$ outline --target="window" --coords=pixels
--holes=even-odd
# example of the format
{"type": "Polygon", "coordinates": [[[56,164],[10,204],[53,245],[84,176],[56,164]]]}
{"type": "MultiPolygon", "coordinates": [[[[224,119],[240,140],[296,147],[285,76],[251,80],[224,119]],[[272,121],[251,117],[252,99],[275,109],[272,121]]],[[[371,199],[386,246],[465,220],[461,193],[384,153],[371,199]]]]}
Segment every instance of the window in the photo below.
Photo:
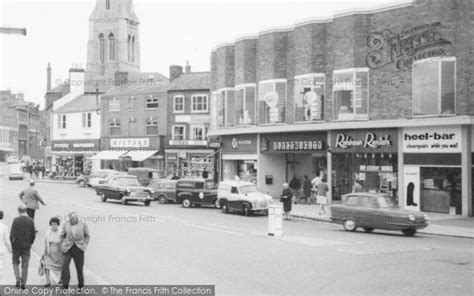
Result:
{"type": "Polygon", "coordinates": [[[137,101],[135,97],[130,97],[129,100],[129,109],[136,109],[137,107],[137,101]]]}
{"type": "Polygon", "coordinates": [[[175,113],[184,113],[184,96],[175,96],[174,99],[174,109],[173,109],[175,113]]]}
{"type": "Polygon", "coordinates": [[[191,97],[192,107],[191,112],[202,113],[208,112],[208,96],[206,95],[194,95],[191,97]]]}
{"type": "Polygon", "coordinates": [[[438,58],[418,61],[414,63],[412,72],[413,78],[412,90],[413,96],[413,116],[446,115],[455,115],[455,109],[456,59],[453,57],[438,58]]]}
{"type": "Polygon", "coordinates": [[[128,35],[127,44],[127,61],[131,61],[131,37],[132,36],[128,35]]]}
{"type": "Polygon", "coordinates": [[[295,122],[319,121],[324,119],[325,78],[325,74],[308,74],[295,77],[294,94],[294,110],[295,122]]]}
{"type": "Polygon", "coordinates": [[[250,125],[255,124],[255,108],[256,88],[255,84],[247,84],[245,85],[241,85],[236,87],[235,96],[235,114],[236,118],[235,119],[236,125],[250,125]]]}
{"type": "Polygon", "coordinates": [[[146,134],[149,135],[158,135],[158,120],[153,118],[150,118],[146,120],[146,134]]]}
{"type": "Polygon", "coordinates": [[[99,59],[101,63],[104,63],[105,59],[105,41],[104,36],[105,35],[101,34],[99,36],[99,59]]]}
{"type": "Polygon", "coordinates": [[[58,115],[58,129],[66,129],[66,115],[64,114],[60,115],[58,115]]]}
{"type": "Polygon", "coordinates": [[[216,100],[217,112],[217,123],[218,127],[222,127],[226,126],[227,127],[234,126],[236,117],[235,112],[235,108],[236,104],[234,100],[235,96],[235,90],[231,88],[225,88],[217,91],[217,93],[215,96],[216,100]]]}
{"type": "Polygon", "coordinates": [[[82,127],[85,128],[91,128],[91,113],[82,113],[82,127]]]}
{"type": "Polygon", "coordinates": [[[120,136],[121,134],[121,124],[119,119],[113,119],[109,124],[110,132],[110,136],[120,136]]]}
{"type": "Polygon", "coordinates": [[[274,80],[270,80],[264,81],[259,82],[258,92],[259,106],[259,124],[265,124],[282,123],[286,122],[286,109],[287,93],[286,88],[287,84],[286,79],[278,79],[274,80]]]}
{"type": "Polygon", "coordinates": [[[109,111],[120,111],[120,101],[116,98],[112,98],[114,99],[109,100],[109,111]]]}
{"type": "Polygon", "coordinates": [[[109,10],[110,8],[110,0],[106,0],[106,9],[109,10]]]}
{"type": "Polygon", "coordinates": [[[146,99],[146,109],[157,109],[159,105],[158,100],[158,98],[155,98],[151,96],[150,97],[146,99]]]}
{"type": "Polygon", "coordinates": [[[191,135],[190,135],[192,140],[206,140],[207,138],[208,131],[208,127],[206,126],[191,126],[191,135]]]}
{"type": "Polygon", "coordinates": [[[333,78],[333,90],[335,119],[340,120],[368,119],[368,68],[355,68],[353,69],[347,69],[334,71],[333,78]]]}
{"type": "Polygon", "coordinates": [[[131,61],[134,62],[135,60],[135,38],[133,35],[132,39],[131,48],[131,61]]]}
{"type": "Polygon", "coordinates": [[[184,140],[185,138],[185,126],[181,125],[177,125],[172,127],[172,139],[175,140],[184,140]]]}
{"type": "Polygon", "coordinates": [[[111,32],[108,37],[109,41],[109,60],[113,61],[114,59],[115,61],[115,47],[114,36],[111,32]]]}

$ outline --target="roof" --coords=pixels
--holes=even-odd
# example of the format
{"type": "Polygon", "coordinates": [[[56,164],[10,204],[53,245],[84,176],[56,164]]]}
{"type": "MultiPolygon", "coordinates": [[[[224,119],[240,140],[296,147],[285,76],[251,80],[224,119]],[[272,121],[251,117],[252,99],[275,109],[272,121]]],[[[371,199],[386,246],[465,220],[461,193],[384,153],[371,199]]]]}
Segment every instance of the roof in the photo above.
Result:
{"type": "Polygon", "coordinates": [[[158,80],[158,81],[128,84],[113,87],[102,96],[126,96],[143,95],[161,93],[165,93],[169,85],[168,79],[158,80]]]}
{"type": "Polygon", "coordinates": [[[69,83],[65,82],[47,91],[47,94],[52,93],[58,93],[62,94],[62,96],[69,93],[70,91],[70,87],[69,83]]]}
{"type": "Polygon", "coordinates": [[[195,72],[193,73],[184,73],[179,76],[171,82],[169,89],[170,91],[179,90],[209,90],[211,85],[210,82],[210,72],[195,72]]]}
{"type": "Polygon", "coordinates": [[[70,102],[61,107],[57,110],[56,109],[55,113],[73,113],[85,111],[93,111],[97,110],[98,105],[97,107],[96,96],[94,95],[82,95],[77,97],[70,102]]]}
{"type": "Polygon", "coordinates": [[[108,10],[102,1],[97,1],[96,5],[94,10],[90,16],[89,20],[108,19],[114,19],[118,18],[131,20],[137,23],[139,23],[138,19],[135,13],[132,0],[116,0],[111,3],[108,10]]]}

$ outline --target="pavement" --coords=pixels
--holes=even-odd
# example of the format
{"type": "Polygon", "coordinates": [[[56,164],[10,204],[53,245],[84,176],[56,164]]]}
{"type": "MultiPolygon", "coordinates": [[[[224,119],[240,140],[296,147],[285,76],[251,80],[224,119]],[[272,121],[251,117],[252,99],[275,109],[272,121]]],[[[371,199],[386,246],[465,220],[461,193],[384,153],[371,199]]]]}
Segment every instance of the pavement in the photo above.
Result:
{"type": "MultiPolygon", "coordinates": [[[[434,235],[469,238],[474,239],[474,217],[462,217],[458,215],[454,215],[435,213],[427,213],[430,219],[430,225],[423,229],[418,230],[419,233],[434,235]]],[[[331,223],[331,219],[327,216],[321,216],[317,215],[318,206],[314,204],[306,205],[308,204],[293,204],[292,209],[291,216],[298,219],[303,219],[316,221],[324,223],[331,223]]]]}

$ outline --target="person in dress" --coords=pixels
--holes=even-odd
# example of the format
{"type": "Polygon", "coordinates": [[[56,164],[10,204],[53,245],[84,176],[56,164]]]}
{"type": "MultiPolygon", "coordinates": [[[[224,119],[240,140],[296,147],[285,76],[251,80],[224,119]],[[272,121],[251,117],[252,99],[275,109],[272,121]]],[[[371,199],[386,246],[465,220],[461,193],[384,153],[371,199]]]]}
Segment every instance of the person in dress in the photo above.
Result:
{"type": "Polygon", "coordinates": [[[328,201],[327,195],[329,191],[329,188],[326,182],[326,180],[324,176],[317,187],[318,194],[317,192],[317,202],[319,206],[318,209],[318,215],[322,215],[323,212],[325,214],[323,215],[328,215],[328,211],[326,207],[327,207],[328,201]]]}
{"type": "Polygon", "coordinates": [[[283,190],[282,192],[280,201],[283,203],[283,209],[285,213],[285,219],[283,220],[290,220],[290,218],[289,216],[292,209],[292,205],[293,193],[291,189],[289,187],[288,183],[284,183],[283,186],[283,190]]]}
{"type": "Polygon", "coordinates": [[[63,254],[61,250],[61,245],[62,241],[61,232],[59,229],[60,221],[58,217],[54,217],[49,220],[50,229],[46,232],[45,239],[45,250],[43,256],[43,261],[46,280],[45,288],[51,286],[50,274],[51,270],[60,272],[62,270],[63,262],[63,254]]]}
{"type": "Polygon", "coordinates": [[[9,232],[8,227],[2,222],[4,214],[0,209],[0,284],[4,284],[3,281],[3,268],[5,259],[5,255],[12,252],[12,248],[11,243],[9,239],[9,232]]]}

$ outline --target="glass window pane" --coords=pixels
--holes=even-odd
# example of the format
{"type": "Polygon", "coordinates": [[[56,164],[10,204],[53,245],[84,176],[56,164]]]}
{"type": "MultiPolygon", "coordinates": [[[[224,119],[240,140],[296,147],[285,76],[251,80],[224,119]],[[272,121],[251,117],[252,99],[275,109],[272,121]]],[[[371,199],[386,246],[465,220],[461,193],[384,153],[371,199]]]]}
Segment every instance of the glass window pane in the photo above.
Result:
{"type": "Polygon", "coordinates": [[[246,87],[245,90],[245,111],[243,112],[244,124],[248,125],[256,123],[255,122],[255,97],[256,88],[254,87],[246,87]]]}
{"type": "Polygon", "coordinates": [[[221,91],[216,94],[217,107],[217,113],[218,119],[217,121],[218,127],[222,127],[224,126],[225,118],[225,106],[224,102],[225,98],[225,91],[221,91]]]}
{"type": "Polygon", "coordinates": [[[322,120],[323,118],[325,86],[325,81],[324,77],[313,77],[309,76],[307,77],[303,77],[295,81],[295,122],[322,120]]]}
{"type": "Polygon", "coordinates": [[[267,96],[267,101],[270,101],[270,93],[273,92],[274,85],[270,82],[264,82],[266,83],[261,83],[259,84],[258,95],[259,101],[258,105],[259,111],[258,109],[259,115],[259,123],[262,124],[269,123],[269,112],[270,108],[268,104],[268,103],[265,102],[267,96]]]}
{"type": "Polygon", "coordinates": [[[225,125],[228,126],[234,126],[235,124],[234,120],[235,118],[235,106],[234,91],[232,90],[226,90],[225,105],[225,112],[226,114],[225,119],[226,117],[225,125]]]}
{"type": "MultiPolygon", "coordinates": [[[[286,122],[286,102],[287,104],[286,96],[287,98],[286,91],[286,82],[278,82],[280,83],[276,83],[275,89],[278,94],[278,100],[277,107],[276,107],[278,111],[278,117],[277,119],[276,117],[274,122],[286,122]]],[[[273,122],[272,117],[270,117],[270,122],[273,122]]]]}
{"type": "Polygon", "coordinates": [[[441,114],[455,114],[455,61],[449,61],[447,62],[442,62],[441,65],[441,108],[441,114]]]}
{"type": "Polygon", "coordinates": [[[439,96],[439,62],[435,61],[431,62],[427,62],[413,65],[413,109],[414,115],[430,115],[439,114],[438,100],[439,96]]]}
{"type": "Polygon", "coordinates": [[[243,113],[244,93],[244,88],[242,88],[235,91],[235,121],[236,125],[243,125],[244,123],[243,113]]]}

